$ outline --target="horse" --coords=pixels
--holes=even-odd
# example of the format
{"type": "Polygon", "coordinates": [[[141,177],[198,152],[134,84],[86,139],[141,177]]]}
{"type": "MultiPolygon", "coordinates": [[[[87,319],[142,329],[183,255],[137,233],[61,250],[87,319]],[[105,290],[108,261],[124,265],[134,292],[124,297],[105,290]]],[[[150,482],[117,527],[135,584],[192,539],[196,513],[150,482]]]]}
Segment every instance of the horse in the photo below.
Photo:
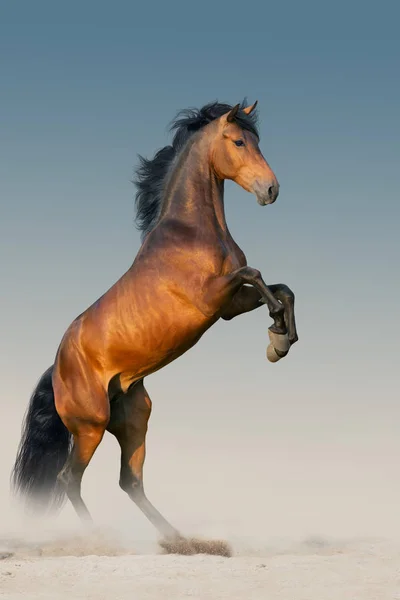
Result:
{"type": "Polygon", "coordinates": [[[274,204],[279,194],[278,180],[259,148],[256,102],[249,107],[244,101],[236,105],[213,102],[200,108],[180,111],[172,123],[173,140],[150,160],[139,156],[136,182],[136,222],[141,234],[141,246],[130,268],[110,289],[72,322],[62,338],[52,366],[45,371],[32,394],[24,420],[21,439],[12,473],[12,487],[33,509],[44,511],[59,508],[67,497],[82,521],[92,521],[81,495],[82,477],[106,430],[116,437],[121,451],[120,486],[167,541],[184,539],[150,502],[145,494],[143,480],[147,427],[153,404],[144,385],[144,379],[179,357],[196,344],[207,330],[220,319],[229,320],[267,304],[272,323],[268,330],[271,341],[267,355],[272,362],[283,358],[298,339],[295,320],[293,292],[284,284],[267,285],[259,270],[248,266],[245,255],[234,240],[227,226],[224,209],[224,180],[231,180],[255,195],[260,206],[274,204]]]}

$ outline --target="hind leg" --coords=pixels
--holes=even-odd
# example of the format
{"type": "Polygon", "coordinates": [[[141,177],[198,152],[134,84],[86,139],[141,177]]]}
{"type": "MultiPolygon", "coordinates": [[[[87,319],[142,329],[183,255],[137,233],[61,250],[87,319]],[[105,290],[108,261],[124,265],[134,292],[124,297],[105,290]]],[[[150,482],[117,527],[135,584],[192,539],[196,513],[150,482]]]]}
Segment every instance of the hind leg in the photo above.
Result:
{"type": "Polygon", "coordinates": [[[110,421],[106,429],[116,437],[121,449],[120,487],[124,490],[161,534],[165,538],[175,540],[181,537],[178,531],[170,524],[166,520],[150,502],[145,495],[143,484],[143,466],[145,458],[145,440],[149,418],[151,413],[151,401],[144,386],[143,381],[139,381],[130,388],[125,394],[121,394],[111,402],[111,410],[110,421]]]}
{"type": "Polygon", "coordinates": [[[84,521],[91,521],[91,516],[81,496],[81,483],[83,475],[95,451],[102,439],[109,420],[109,402],[106,392],[93,373],[85,373],[81,371],[68,378],[68,386],[62,382],[57,372],[53,377],[57,411],[66,427],[73,434],[73,447],[64,467],[57,477],[65,487],[67,495],[79,517],[84,521]]]}
{"type": "Polygon", "coordinates": [[[70,455],[64,467],[58,477],[65,487],[67,495],[73,506],[77,514],[82,521],[92,521],[91,516],[81,496],[81,483],[84,472],[88,465],[97,447],[101,441],[104,434],[105,428],[92,424],[81,424],[76,428],[76,432],[73,436],[73,447],[70,455]]]}

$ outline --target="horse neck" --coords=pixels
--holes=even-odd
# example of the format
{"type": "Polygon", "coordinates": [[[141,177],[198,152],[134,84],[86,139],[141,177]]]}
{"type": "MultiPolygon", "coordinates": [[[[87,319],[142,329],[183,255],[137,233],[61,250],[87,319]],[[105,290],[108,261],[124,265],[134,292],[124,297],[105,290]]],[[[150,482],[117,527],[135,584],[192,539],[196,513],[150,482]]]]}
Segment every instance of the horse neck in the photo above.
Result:
{"type": "Polygon", "coordinates": [[[206,137],[200,135],[189,141],[181,153],[167,183],[165,191],[165,201],[161,214],[161,218],[173,219],[191,227],[200,227],[203,232],[215,230],[225,232],[227,231],[224,206],[224,182],[217,177],[212,168],[209,161],[209,142],[206,137]]]}

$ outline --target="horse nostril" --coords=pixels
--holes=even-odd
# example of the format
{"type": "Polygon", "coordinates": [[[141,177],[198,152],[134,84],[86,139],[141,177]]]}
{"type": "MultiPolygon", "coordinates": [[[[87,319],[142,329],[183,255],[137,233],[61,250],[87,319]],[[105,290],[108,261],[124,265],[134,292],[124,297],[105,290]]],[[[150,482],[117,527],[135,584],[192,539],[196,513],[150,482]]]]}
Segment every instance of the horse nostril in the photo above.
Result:
{"type": "Polygon", "coordinates": [[[279,193],[279,184],[275,183],[269,187],[267,192],[270,203],[274,203],[277,198],[279,193]]]}
{"type": "Polygon", "coordinates": [[[263,206],[273,204],[276,200],[279,194],[279,184],[273,180],[273,184],[272,182],[268,187],[268,183],[272,180],[270,178],[269,182],[260,182],[256,180],[253,185],[252,191],[256,194],[258,203],[263,206]]]}

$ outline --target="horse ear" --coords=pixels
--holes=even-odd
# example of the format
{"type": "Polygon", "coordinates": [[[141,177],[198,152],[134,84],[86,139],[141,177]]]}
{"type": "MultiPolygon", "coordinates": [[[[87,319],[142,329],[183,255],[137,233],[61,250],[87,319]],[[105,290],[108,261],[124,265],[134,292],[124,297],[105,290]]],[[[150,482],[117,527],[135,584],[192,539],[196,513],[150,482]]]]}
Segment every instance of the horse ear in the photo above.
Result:
{"type": "Polygon", "coordinates": [[[243,111],[246,115],[250,115],[255,109],[258,103],[258,100],[256,100],[254,104],[243,109],[243,111]]]}
{"type": "Polygon", "coordinates": [[[239,110],[240,106],[240,104],[238,104],[232,108],[229,113],[228,113],[226,118],[228,122],[233,122],[239,110]]]}

